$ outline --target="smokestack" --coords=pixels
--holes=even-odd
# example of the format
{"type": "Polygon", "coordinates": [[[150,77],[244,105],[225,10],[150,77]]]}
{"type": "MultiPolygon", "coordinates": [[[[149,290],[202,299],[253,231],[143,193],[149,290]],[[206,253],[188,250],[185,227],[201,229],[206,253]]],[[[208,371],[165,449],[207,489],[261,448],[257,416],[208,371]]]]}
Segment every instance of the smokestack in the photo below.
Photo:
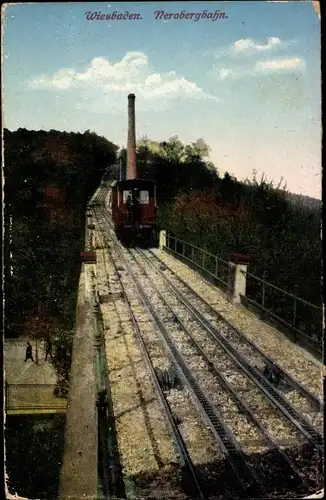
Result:
{"type": "Polygon", "coordinates": [[[135,94],[128,94],[128,131],[127,154],[127,179],[136,179],[137,175],[136,168],[136,144],[135,121],[135,94]]]}

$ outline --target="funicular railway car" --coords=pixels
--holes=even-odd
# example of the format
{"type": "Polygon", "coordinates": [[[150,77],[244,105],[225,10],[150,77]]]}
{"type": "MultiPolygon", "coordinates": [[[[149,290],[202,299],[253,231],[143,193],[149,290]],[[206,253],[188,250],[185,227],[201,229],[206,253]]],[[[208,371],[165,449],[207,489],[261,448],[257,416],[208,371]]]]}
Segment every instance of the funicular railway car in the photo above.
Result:
{"type": "Polygon", "coordinates": [[[156,218],[156,185],[154,181],[142,179],[129,179],[127,180],[116,181],[111,184],[111,203],[112,217],[117,237],[120,241],[127,245],[136,245],[155,246],[157,237],[156,218]]]}

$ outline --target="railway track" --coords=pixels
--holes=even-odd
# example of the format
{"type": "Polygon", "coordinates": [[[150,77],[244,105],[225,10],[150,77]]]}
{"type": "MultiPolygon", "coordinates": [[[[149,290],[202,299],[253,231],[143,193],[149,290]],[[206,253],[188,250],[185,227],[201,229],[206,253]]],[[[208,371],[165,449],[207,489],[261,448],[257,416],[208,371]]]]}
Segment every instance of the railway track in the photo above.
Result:
{"type": "MultiPolygon", "coordinates": [[[[153,289],[155,288],[158,293],[160,302],[166,305],[174,317],[182,327],[183,330],[186,331],[192,342],[205,360],[209,370],[212,373],[222,382],[221,386],[232,394],[233,398],[236,402],[237,406],[241,413],[246,415],[246,417],[258,427],[265,440],[272,449],[277,449],[279,453],[278,461],[280,466],[287,468],[292,477],[301,480],[304,485],[308,487],[307,482],[291,460],[283,451],[266,427],[262,424],[245,403],[245,397],[240,397],[239,395],[226,380],[221,373],[211,362],[209,358],[205,355],[198,342],[195,341],[188,328],[177,313],[175,309],[174,310],[166,304],[163,294],[158,292],[157,287],[157,278],[156,280],[156,285],[152,285],[153,289]]],[[[222,392],[219,392],[219,397],[216,403],[222,406],[224,406],[220,396],[222,392]]],[[[148,272],[148,266],[141,268],[143,276],[148,272]]],[[[206,373],[202,381],[205,386],[205,379],[210,374],[206,373]]],[[[186,350],[185,343],[181,347],[184,351],[186,350]]],[[[296,424],[291,418],[291,423],[296,424]]],[[[297,428],[301,431],[301,425],[297,428]]],[[[152,291],[150,296],[153,296],[152,291]]],[[[194,371],[196,368],[194,365],[194,371]]]]}
{"type": "MultiPolygon", "coordinates": [[[[175,274],[165,263],[164,265],[165,271],[163,276],[167,277],[166,272],[167,272],[171,280],[178,288],[182,290],[191,297],[195,304],[199,305],[206,314],[215,316],[216,321],[215,326],[227,326],[227,331],[222,333],[227,335],[228,340],[238,346],[238,349],[245,355],[255,356],[258,361],[259,357],[261,363],[273,364],[278,369],[287,385],[300,396],[308,401],[314,410],[322,412],[324,407],[323,402],[310,391],[296,380],[287,372],[283,369],[273,360],[260,350],[257,345],[247,337],[242,332],[229,322],[180,277],[175,274]]],[[[163,263],[154,252],[150,250],[142,254],[149,259],[152,259],[152,263],[159,265],[163,263]]]]}
{"type": "MultiPolygon", "coordinates": [[[[161,341],[170,359],[172,359],[184,386],[188,387],[202,415],[231,465],[240,485],[248,492],[248,486],[253,487],[265,496],[266,492],[258,473],[251,467],[250,460],[246,455],[235,436],[218,411],[217,406],[223,407],[226,392],[238,411],[239,418],[245,418],[259,433],[261,441],[268,448],[277,450],[279,463],[282,468],[287,470],[294,483],[300,484],[305,493],[314,486],[304,477],[291,458],[278,443],[267,423],[267,415],[263,423],[261,416],[267,401],[275,407],[271,411],[279,413],[295,430],[295,437],[301,436],[312,443],[315,448],[321,451],[323,443],[321,435],[305,417],[295,409],[289,400],[266,380],[260,368],[252,364],[252,360],[272,361],[239,331],[227,322],[205,301],[170,269],[151,251],[136,250],[128,251],[115,242],[108,214],[99,207],[93,213],[99,225],[101,218],[105,219],[106,231],[111,233],[110,243],[113,263],[118,259],[123,261],[127,274],[132,280],[137,296],[158,329],[161,341]],[[248,387],[239,389],[231,384],[228,372],[233,372],[238,384],[246,380],[255,396],[260,392],[263,403],[255,413],[247,402],[248,387]],[[206,351],[207,343],[210,343],[208,351],[218,348],[219,357],[225,361],[228,370],[215,366],[214,357],[208,356],[206,351]],[[214,402],[214,394],[204,389],[206,380],[212,377],[219,396],[214,402]],[[196,365],[193,361],[196,356],[203,359],[207,369],[196,373],[196,365]],[[182,343],[180,345],[180,329],[185,333],[182,343]],[[160,298],[153,307],[153,294],[160,298]],[[176,333],[173,324],[178,324],[178,333],[176,333]],[[148,287],[152,290],[149,300],[148,287]],[[197,323],[196,334],[193,326],[197,323]],[[202,333],[198,335],[198,325],[202,333]],[[166,296],[171,298],[168,302],[166,296]]],[[[175,443],[182,458],[183,465],[197,490],[197,498],[203,498],[196,471],[187,452],[187,447],[179,431],[170,407],[158,381],[149,352],[142,337],[141,330],[128,297],[128,290],[122,281],[121,274],[116,267],[116,273],[124,287],[130,315],[133,319],[134,330],[151,375],[156,392],[163,408],[175,443]]],[[[322,407],[320,401],[288,374],[281,370],[284,379],[300,401],[300,405],[307,404],[305,415],[309,417],[313,412],[322,407]]],[[[101,205],[105,199],[105,193],[101,198],[101,205]]]]}
{"type": "Polygon", "coordinates": [[[147,271],[150,265],[164,282],[168,288],[189,313],[205,329],[208,334],[242,370],[263,392],[269,399],[299,430],[310,441],[322,450],[323,444],[323,439],[321,434],[311,423],[315,414],[322,406],[318,399],[279,367],[280,372],[287,381],[287,385],[296,393],[297,403],[300,395],[299,404],[305,409],[301,414],[295,409],[288,397],[281,392],[264,377],[262,367],[257,366],[261,360],[272,362],[250,341],[237,330],[234,336],[234,327],[220,317],[216,319],[217,313],[185,283],[169,269],[170,279],[165,274],[167,268],[164,264],[164,272],[159,268],[160,260],[151,252],[145,252],[140,249],[136,251],[145,259],[147,271]],[[243,346],[248,344],[249,348],[245,350],[243,346]],[[239,344],[236,342],[240,338],[239,344]]]}
{"type": "MultiPolygon", "coordinates": [[[[238,484],[238,488],[248,492],[250,498],[249,490],[254,490],[256,495],[265,493],[265,489],[256,476],[254,469],[249,466],[244,453],[225,423],[220,414],[198,382],[196,378],[192,373],[180,352],[175,346],[164,324],[156,313],[152,305],[148,300],[141,287],[137,278],[134,274],[122,253],[122,247],[117,243],[113,245],[113,240],[110,240],[110,250],[118,253],[112,256],[114,261],[118,260],[122,261],[136,287],[132,292],[133,299],[137,296],[139,300],[144,306],[156,326],[163,344],[170,360],[172,360],[180,378],[191,394],[204,421],[209,426],[214,437],[223,451],[225,456],[228,460],[238,484]]],[[[186,459],[187,451],[184,446],[182,450],[178,450],[189,470],[189,475],[194,478],[196,475],[193,465],[186,459]]],[[[130,312],[135,322],[136,330],[136,334],[142,346],[142,350],[146,348],[141,336],[139,327],[129,299],[127,299],[130,307],[130,312]]],[[[175,442],[180,446],[180,440],[173,434],[177,428],[175,428],[172,435],[175,442]]],[[[130,292],[130,283],[127,291],[126,283],[123,285],[127,297],[130,292]]],[[[150,361],[149,353],[145,351],[146,359],[150,361]]],[[[154,369],[154,374],[156,378],[155,387],[158,382],[154,369]]],[[[153,375],[153,365],[150,370],[153,375]]],[[[195,481],[199,487],[198,480],[195,481]]],[[[164,405],[166,410],[166,402],[164,405]]]]}
{"type": "MultiPolygon", "coordinates": [[[[166,418],[175,447],[180,460],[184,476],[183,480],[192,490],[195,494],[195,497],[199,499],[204,499],[205,497],[199,482],[195,468],[190,457],[184,440],[179,430],[175,420],[175,416],[166,397],[161,387],[147,348],[143,338],[137,317],[133,310],[133,307],[129,299],[125,289],[125,286],[120,276],[118,267],[116,263],[116,259],[110,259],[113,265],[121,287],[123,289],[128,311],[133,327],[135,335],[150,374],[154,389],[163,411],[166,418]]],[[[98,216],[95,215],[96,220],[99,221],[98,216]]]]}
{"type": "MultiPolygon", "coordinates": [[[[283,467],[286,466],[291,470],[292,475],[295,475],[301,482],[307,486],[307,484],[301,473],[297,470],[295,466],[277,444],[266,428],[262,425],[245,404],[228,383],[226,379],[220,376],[219,378],[224,388],[228,388],[229,392],[233,394],[233,398],[237,401],[237,406],[241,408],[242,413],[246,413],[246,415],[259,429],[261,433],[269,444],[270,448],[272,445],[274,449],[278,449],[283,467]]],[[[293,420],[293,409],[290,407],[291,414],[289,419],[293,422],[301,433],[304,430],[305,437],[315,442],[315,444],[319,446],[320,444],[314,430],[309,429],[309,432],[302,428],[302,421],[297,422],[300,418],[300,415],[294,415],[297,417],[295,423],[293,420]]],[[[143,298],[151,315],[156,322],[160,322],[160,319],[149,302],[143,297],[143,298]]],[[[176,355],[175,360],[176,358],[179,368],[181,365],[184,369],[184,373],[188,374],[185,367],[185,362],[176,355]]],[[[129,264],[128,271],[133,277],[134,280],[137,279],[129,264]]],[[[138,281],[138,290],[142,290],[142,287],[138,281]]],[[[197,350],[203,353],[197,342],[197,350]]],[[[145,275],[145,270],[143,267],[141,274],[145,275]]],[[[169,347],[173,349],[173,345],[170,343],[169,347]]],[[[286,411],[288,414],[289,408],[287,405],[286,411]]],[[[142,254],[142,251],[138,250],[137,253],[142,254]]],[[[270,391],[273,395],[273,386],[270,391]]],[[[180,317],[177,321],[181,324],[180,317]]],[[[207,359],[206,359],[207,363],[211,363],[207,359]]],[[[167,337],[165,337],[165,341],[167,342],[167,337]]],[[[162,296],[160,298],[162,301],[162,296]]]]}
{"type": "MultiPolygon", "coordinates": [[[[196,341],[190,330],[182,320],[180,316],[172,307],[168,305],[163,295],[158,291],[156,285],[155,287],[160,297],[161,301],[165,303],[174,317],[186,332],[188,337],[192,344],[205,361],[209,373],[206,374],[206,377],[212,375],[218,380],[219,398],[220,399],[221,389],[227,391],[235,403],[237,408],[241,414],[245,416],[248,421],[252,422],[254,426],[258,428],[264,440],[269,447],[269,448],[278,450],[281,458],[282,465],[291,469],[291,474],[295,473],[305,484],[305,480],[286,454],[285,454],[275,438],[274,438],[267,428],[258,418],[255,414],[245,402],[247,390],[243,391],[243,395],[238,393],[242,391],[235,390],[223,374],[222,370],[212,363],[211,358],[206,354],[202,348],[202,344],[196,341]]],[[[228,401],[224,400],[224,402],[220,400],[219,403],[223,407],[227,406],[228,401]]],[[[144,273],[147,271],[143,268],[144,273]]]]}

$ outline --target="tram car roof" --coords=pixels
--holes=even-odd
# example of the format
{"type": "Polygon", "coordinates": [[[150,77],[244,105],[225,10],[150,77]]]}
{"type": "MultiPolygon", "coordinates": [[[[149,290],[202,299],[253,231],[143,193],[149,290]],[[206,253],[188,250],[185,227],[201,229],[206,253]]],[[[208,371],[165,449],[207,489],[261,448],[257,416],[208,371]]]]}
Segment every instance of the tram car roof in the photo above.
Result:
{"type": "Polygon", "coordinates": [[[127,189],[145,187],[143,188],[150,187],[154,185],[155,185],[155,181],[150,180],[146,179],[128,179],[130,180],[126,180],[114,181],[116,182],[111,185],[117,185],[122,188],[126,188],[127,189]]]}

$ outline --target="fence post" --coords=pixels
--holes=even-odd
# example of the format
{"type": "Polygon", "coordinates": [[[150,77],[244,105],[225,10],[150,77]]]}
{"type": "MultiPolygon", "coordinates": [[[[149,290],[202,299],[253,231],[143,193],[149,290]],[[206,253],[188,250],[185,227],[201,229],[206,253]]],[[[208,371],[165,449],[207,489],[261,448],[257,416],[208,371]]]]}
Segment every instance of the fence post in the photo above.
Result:
{"type": "Polygon", "coordinates": [[[293,316],[293,325],[294,335],[294,339],[295,343],[297,341],[296,324],[297,303],[297,301],[295,297],[294,299],[293,316]]]}
{"type": "Polygon", "coordinates": [[[294,300],[293,315],[293,326],[295,329],[296,325],[296,315],[297,305],[297,301],[295,297],[294,300]]]}
{"type": "Polygon", "coordinates": [[[266,271],[263,272],[262,290],[262,305],[264,308],[265,304],[265,283],[266,271]]]}
{"type": "Polygon", "coordinates": [[[233,254],[229,262],[228,269],[228,292],[230,299],[233,304],[241,303],[241,296],[245,296],[246,292],[246,276],[249,259],[249,257],[245,255],[237,254],[233,254]]]}
{"type": "Polygon", "coordinates": [[[218,276],[219,264],[217,256],[215,256],[216,265],[215,268],[215,274],[217,278],[218,276]]]}
{"type": "Polygon", "coordinates": [[[159,236],[159,246],[160,250],[163,250],[164,247],[166,247],[166,230],[161,230],[159,236]]]}

